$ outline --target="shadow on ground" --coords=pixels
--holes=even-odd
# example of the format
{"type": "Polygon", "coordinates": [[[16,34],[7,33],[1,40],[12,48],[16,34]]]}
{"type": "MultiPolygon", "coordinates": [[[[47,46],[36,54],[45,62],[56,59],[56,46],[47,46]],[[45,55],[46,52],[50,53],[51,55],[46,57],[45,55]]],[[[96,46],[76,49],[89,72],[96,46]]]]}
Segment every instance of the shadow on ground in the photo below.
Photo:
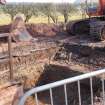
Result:
{"type": "MultiPolygon", "coordinates": [[[[37,83],[36,82],[37,86],[43,85],[54,82],[60,80],[61,80],[72,77],[82,74],[82,73],[68,69],[67,67],[64,67],[56,65],[46,65],[45,68],[44,72],[40,77],[37,83]]],[[[74,83],[68,84],[67,85],[67,93],[68,105],[79,105],[78,88],[77,82],[74,83]]],[[[82,81],[81,82],[81,95],[82,105],[90,105],[91,103],[91,99],[90,95],[91,97],[90,86],[89,79],[87,79],[82,81]]],[[[54,88],[52,89],[53,95],[52,93],[53,97],[53,101],[54,105],[66,105],[65,102],[64,86],[59,86],[61,87],[54,88]]],[[[51,103],[50,94],[49,90],[47,91],[46,91],[38,93],[39,105],[50,105],[51,103]]],[[[94,78],[93,81],[93,86],[94,98],[94,102],[96,101],[95,99],[96,97],[100,97],[101,84],[100,79],[94,78]]],[[[101,102],[101,100],[97,100],[100,102],[101,102]]],[[[96,103],[95,105],[97,105],[96,103]]]]}

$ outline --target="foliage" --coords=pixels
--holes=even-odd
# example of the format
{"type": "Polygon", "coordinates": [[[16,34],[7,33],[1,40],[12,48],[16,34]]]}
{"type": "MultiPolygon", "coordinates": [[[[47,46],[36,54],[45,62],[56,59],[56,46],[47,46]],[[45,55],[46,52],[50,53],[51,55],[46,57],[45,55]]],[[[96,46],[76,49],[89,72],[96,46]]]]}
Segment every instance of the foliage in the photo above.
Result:
{"type": "Polygon", "coordinates": [[[66,4],[68,3],[62,4],[53,4],[49,3],[43,4],[39,3],[35,4],[29,3],[19,3],[17,4],[8,4],[4,6],[2,6],[2,10],[5,11],[3,12],[9,14],[11,16],[11,20],[12,20],[14,16],[18,13],[23,13],[26,17],[25,23],[26,22],[28,22],[31,17],[34,16],[44,15],[47,16],[48,20],[48,22],[49,24],[51,19],[54,23],[57,23],[58,22],[58,18],[59,14],[63,15],[64,19],[64,22],[67,23],[68,21],[68,19],[69,15],[78,10],[77,9],[73,4],[66,4]]]}
{"type": "Polygon", "coordinates": [[[48,3],[43,5],[42,3],[39,7],[39,9],[41,12],[42,13],[46,16],[48,17],[48,23],[50,23],[50,17],[54,23],[57,23],[58,19],[58,13],[57,15],[56,5],[48,3]]]}
{"type": "Polygon", "coordinates": [[[2,8],[5,13],[10,15],[11,16],[11,20],[13,20],[13,18],[17,13],[18,12],[17,5],[16,4],[12,5],[13,4],[9,4],[7,5],[3,5],[2,8]]]}
{"type": "Polygon", "coordinates": [[[74,5],[66,3],[59,5],[58,6],[58,10],[64,17],[64,22],[67,23],[68,22],[68,18],[70,14],[71,12],[71,14],[76,11],[77,11],[77,9],[74,5]]]}
{"type": "Polygon", "coordinates": [[[30,18],[34,15],[37,16],[38,14],[38,9],[36,8],[35,7],[33,4],[20,4],[18,7],[18,12],[23,13],[26,17],[25,23],[26,22],[28,22],[30,18]]]}

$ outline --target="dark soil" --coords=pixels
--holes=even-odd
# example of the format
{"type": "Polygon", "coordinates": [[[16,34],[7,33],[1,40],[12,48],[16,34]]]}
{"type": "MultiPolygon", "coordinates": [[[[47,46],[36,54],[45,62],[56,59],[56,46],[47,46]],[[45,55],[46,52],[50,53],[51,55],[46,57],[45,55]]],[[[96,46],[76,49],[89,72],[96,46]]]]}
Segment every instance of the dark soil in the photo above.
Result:
{"type": "MultiPolygon", "coordinates": [[[[44,71],[40,77],[37,82],[37,86],[44,85],[50,83],[52,83],[56,81],[61,80],[72,77],[82,74],[81,72],[74,71],[69,69],[66,67],[59,66],[55,65],[46,65],[44,71]]],[[[68,100],[68,104],[75,105],[79,105],[78,91],[78,87],[76,81],[75,83],[67,84],[67,92],[68,100]]],[[[82,81],[81,82],[81,93],[82,105],[91,105],[90,88],[89,80],[87,79],[82,81]]],[[[52,89],[53,95],[53,101],[54,105],[65,105],[65,101],[64,86],[62,86],[52,89]]],[[[93,80],[93,84],[94,100],[94,104],[96,105],[100,105],[102,104],[102,100],[101,83],[100,79],[96,78],[94,78],[93,80]]],[[[47,91],[46,91],[39,93],[38,94],[39,105],[48,104],[50,105],[51,103],[50,94],[49,90],[47,91]]],[[[34,100],[34,94],[33,96],[28,98],[26,105],[36,105],[35,101],[31,101],[30,103],[30,100],[34,100]]]]}

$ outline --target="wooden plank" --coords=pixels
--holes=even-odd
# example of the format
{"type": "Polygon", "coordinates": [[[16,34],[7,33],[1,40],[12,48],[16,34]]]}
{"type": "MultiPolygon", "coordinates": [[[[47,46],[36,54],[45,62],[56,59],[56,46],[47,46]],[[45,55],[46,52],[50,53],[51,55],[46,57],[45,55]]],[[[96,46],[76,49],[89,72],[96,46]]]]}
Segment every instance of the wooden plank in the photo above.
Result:
{"type": "Polygon", "coordinates": [[[41,48],[39,49],[34,49],[30,51],[33,52],[34,52],[46,50],[49,48],[41,48]]]}
{"type": "Polygon", "coordinates": [[[4,89],[11,86],[18,85],[21,83],[19,82],[14,81],[12,82],[8,82],[2,85],[0,85],[0,90],[4,89]]]}
{"type": "Polygon", "coordinates": [[[6,71],[0,71],[0,76],[3,76],[4,74],[9,72],[9,70],[4,70],[6,71]]]}
{"type": "Polygon", "coordinates": [[[6,55],[0,54],[0,59],[8,58],[10,56],[6,55]]]}
{"type": "Polygon", "coordinates": [[[9,33],[2,33],[1,35],[0,33],[0,38],[8,37],[9,35],[9,33]]]}
{"type": "Polygon", "coordinates": [[[47,47],[49,48],[44,48],[34,49],[29,52],[34,52],[41,51],[48,50],[52,48],[57,48],[55,47],[47,47]]]}
{"type": "Polygon", "coordinates": [[[8,63],[9,61],[9,59],[0,59],[0,64],[4,63],[8,63]]]}

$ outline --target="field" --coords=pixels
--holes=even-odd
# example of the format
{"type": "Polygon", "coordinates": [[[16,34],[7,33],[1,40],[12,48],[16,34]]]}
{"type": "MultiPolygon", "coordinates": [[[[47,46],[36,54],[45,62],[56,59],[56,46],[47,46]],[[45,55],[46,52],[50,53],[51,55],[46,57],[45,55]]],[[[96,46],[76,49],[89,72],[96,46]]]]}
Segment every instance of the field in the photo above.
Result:
{"type": "MultiPolygon", "coordinates": [[[[29,19],[29,23],[48,23],[48,18],[45,16],[37,16],[39,17],[32,16],[30,20],[29,19]]],[[[12,21],[11,20],[9,15],[1,14],[0,17],[0,25],[3,25],[8,24],[12,21]]],[[[70,16],[69,15],[69,20],[74,20],[83,18],[82,17],[82,15],[80,14],[76,15],[78,14],[74,14],[70,16]]],[[[58,18],[58,22],[64,22],[64,19],[62,15],[59,15],[58,18]]],[[[52,23],[52,20],[49,21],[52,23]]]]}

